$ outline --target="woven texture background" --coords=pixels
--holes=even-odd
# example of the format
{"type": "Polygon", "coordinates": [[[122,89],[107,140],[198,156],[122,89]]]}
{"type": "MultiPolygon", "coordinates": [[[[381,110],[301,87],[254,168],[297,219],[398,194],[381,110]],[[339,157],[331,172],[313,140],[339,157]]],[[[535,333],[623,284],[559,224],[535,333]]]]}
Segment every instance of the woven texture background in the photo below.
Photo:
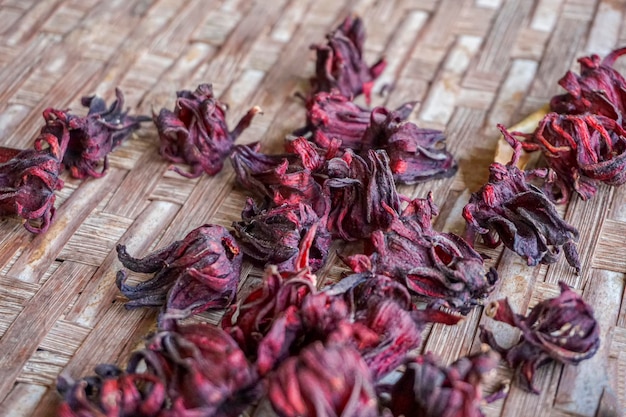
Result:
{"type": "MultiPolygon", "coordinates": [[[[556,81],[570,68],[578,70],[575,58],[593,53],[604,55],[617,46],[626,46],[626,0],[257,0],[0,0],[0,145],[18,148],[30,147],[43,122],[41,114],[46,107],[69,108],[83,115],[79,97],[96,93],[111,101],[116,85],[122,89],[132,112],[149,114],[163,107],[173,108],[176,89],[194,89],[200,82],[212,82],[217,95],[230,106],[229,122],[235,122],[252,105],[262,106],[264,114],[256,118],[237,143],[261,141],[264,151],[279,151],[285,134],[304,124],[304,108],[294,93],[305,90],[314,66],[309,44],[319,40],[351,11],[363,16],[367,28],[366,55],[370,63],[383,53],[390,63],[374,88],[373,104],[394,107],[408,100],[420,101],[410,119],[422,126],[445,129],[449,149],[459,161],[460,169],[456,177],[400,189],[404,195],[424,197],[431,189],[441,212],[435,223],[436,229],[463,233],[462,206],[486,179],[498,137],[495,124],[512,125],[546,103],[551,96],[561,91],[556,81]],[[387,84],[387,95],[376,94],[387,84]]],[[[57,195],[57,217],[47,234],[33,237],[16,218],[0,219],[0,416],[52,416],[59,400],[53,384],[61,371],[77,377],[89,374],[98,362],[123,363],[154,326],[155,310],[126,310],[114,284],[118,263],[114,245],[124,242],[134,256],[168,244],[206,222],[228,225],[240,218],[246,192],[235,188],[230,165],[216,176],[189,180],[167,170],[168,164],[159,158],[156,129],[149,124],[112,154],[110,171],[104,178],[80,181],[64,176],[67,185],[57,195]]],[[[527,394],[513,385],[507,398],[484,407],[487,416],[620,416],[626,408],[626,304],[623,297],[626,266],[626,189],[601,188],[592,202],[575,199],[561,210],[567,220],[580,229],[581,274],[575,275],[563,259],[553,266],[531,268],[509,251],[480,249],[492,257],[488,264],[497,266],[501,279],[491,298],[507,297],[517,311],[524,312],[542,299],[558,294],[558,281],[564,280],[594,306],[601,327],[602,345],[596,356],[577,367],[545,366],[536,376],[541,395],[527,394]]],[[[476,308],[457,327],[431,326],[424,334],[423,351],[435,351],[448,363],[478,347],[477,328],[480,323],[494,330],[500,342],[513,341],[518,333],[483,316],[482,308],[476,308]]],[[[241,285],[243,292],[258,283],[261,271],[246,264],[241,285]]],[[[343,268],[335,256],[319,274],[321,280],[336,277],[343,268]]],[[[494,381],[513,376],[503,366],[494,381]]],[[[201,318],[218,321],[218,312],[201,318]]],[[[626,71],[626,59],[617,65],[626,71]]]]}

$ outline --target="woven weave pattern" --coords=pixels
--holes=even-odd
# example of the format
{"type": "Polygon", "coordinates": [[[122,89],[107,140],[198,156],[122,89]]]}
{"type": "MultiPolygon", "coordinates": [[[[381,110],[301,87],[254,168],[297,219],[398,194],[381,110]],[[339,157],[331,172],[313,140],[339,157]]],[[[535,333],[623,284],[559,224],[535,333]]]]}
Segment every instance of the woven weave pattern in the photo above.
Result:
{"type": "MultiPolygon", "coordinates": [[[[455,177],[399,189],[404,195],[424,197],[431,189],[441,212],[434,227],[463,234],[462,207],[486,179],[497,141],[496,123],[511,125],[546,103],[560,88],[556,82],[569,69],[578,70],[575,58],[593,53],[603,56],[616,47],[626,45],[626,0],[186,0],[0,0],[0,146],[29,148],[43,123],[41,113],[46,107],[69,108],[81,115],[80,97],[97,93],[110,101],[119,85],[133,113],[151,114],[163,107],[174,108],[175,91],[210,82],[220,99],[229,105],[228,121],[233,125],[253,104],[264,109],[236,143],[261,141],[264,152],[279,152],[286,134],[304,124],[304,105],[293,93],[306,91],[314,65],[310,43],[320,41],[349,12],[363,17],[367,31],[366,60],[371,63],[384,54],[389,64],[375,85],[372,104],[394,108],[407,101],[419,101],[410,119],[420,126],[446,130],[448,148],[461,166],[455,177]]],[[[130,253],[140,255],[179,239],[192,229],[210,221],[228,227],[239,218],[247,194],[235,186],[233,169],[227,165],[219,175],[189,180],[167,170],[168,164],[159,157],[156,128],[149,123],[111,155],[107,176],[82,182],[64,174],[65,187],[57,193],[57,216],[46,234],[33,237],[16,218],[0,218],[0,416],[52,416],[59,399],[53,384],[61,371],[77,378],[91,373],[95,365],[105,362],[123,364],[155,324],[155,310],[126,310],[114,282],[119,265],[114,245],[124,242],[130,253]]],[[[509,251],[477,248],[491,257],[488,263],[497,267],[501,279],[491,298],[507,297],[516,311],[524,312],[538,302],[559,293],[558,280],[573,286],[594,308],[601,327],[602,344],[596,356],[578,366],[549,365],[538,371],[536,383],[542,394],[529,394],[513,385],[507,398],[482,408],[488,416],[616,416],[626,412],[626,306],[624,290],[626,263],[626,188],[601,187],[595,199],[585,202],[577,198],[561,209],[567,221],[579,228],[582,271],[576,276],[563,258],[555,265],[531,268],[509,251]]],[[[438,353],[447,364],[478,347],[477,327],[482,323],[504,343],[516,340],[517,332],[484,317],[482,308],[475,308],[459,326],[431,326],[425,334],[422,350],[438,353]]],[[[334,254],[319,274],[322,280],[336,279],[344,267],[334,254]]],[[[242,292],[259,283],[260,270],[245,264],[242,292]]],[[[494,381],[512,377],[511,371],[501,366],[494,381]]],[[[202,315],[203,320],[219,321],[220,312],[202,315]]],[[[625,59],[616,65],[625,74],[625,59]]]]}

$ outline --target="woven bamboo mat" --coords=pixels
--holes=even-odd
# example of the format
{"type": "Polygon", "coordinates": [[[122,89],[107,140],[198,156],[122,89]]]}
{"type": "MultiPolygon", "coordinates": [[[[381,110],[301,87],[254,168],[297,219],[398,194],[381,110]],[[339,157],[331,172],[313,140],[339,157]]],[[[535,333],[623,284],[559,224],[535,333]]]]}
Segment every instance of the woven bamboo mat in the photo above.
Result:
{"type": "MultiPolygon", "coordinates": [[[[408,100],[420,100],[411,120],[424,127],[446,129],[448,147],[461,163],[459,173],[453,178],[400,189],[407,196],[423,196],[431,189],[441,210],[435,228],[462,233],[464,225],[460,213],[470,194],[485,181],[497,140],[495,123],[510,125],[540,107],[560,89],[555,82],[570,68],[578,70],[575,59],[593,52],[604,55],[618,45],[626,45],[626,0],[278,0],[253,2],[245,0],[0,0],[0,145],[29,148],[42,124],[41,112],[45,107],[70,108],[81,114],[80,97],[96,93],[110,100],[117,85],[122,89],[133,112],[148,114],[163,107],[173,108],[175,90],[193,89],[201,82],[212,82],[217,94],[230,105],[229,122],[237,120],[252,104],[262,106],[265,115],[257,117],[238,143],[261,140],[265,150],[280,150],[284,135],[304,123],[304,107],[292,94],[305,90],[314,66],[309,44],[318,41],[346,15],[354,11],[364,18],[369,35],[366,43],[368,62],[385,54],[390,63],[373,90],[392,87],[385,97],[374,93],[373,104],[394,107],[408,100]]],[[[66,185],[57,195],[57,218],[46,235],[32,236],[13,218],[0,219],[0,416],[52,416],[58,400],[53,384],[61,371],[77,377],[91,373],[96,364],[104,362],[123,364],[155,322],[155,311],[125,309],[113,281],[118,268],[115,243],[127,243],[130,254],[142,254],[180,238],[206,221],[228,226],[240,217],[246,193],[234,187],[230,165],[216,176],[189,180],[170,172],[157,153],[157,131],[149,125],[112,154],[110,172],[103,179],[80,181],[65,177],[66,185]]],[[[488,416],[619,416],[626,408],[626,303],[624,299],[624,272],[626,268],[626,190],[603,187],[592,201],[575,200],[562,211],[566,219],[580,229],[581,274],[574,275],[563,259],[553,266],[532,268],[508,251],[486,251],[502,277],[492,298],[508,297],[515,308],[522,312],[541,300],[558,294],[557,281],[564,280],[592,304],[601,325],[602,345],[596,356],[576,367],[544,366],[536,379],[541,395],[527,394],[513,385],[508,397],[483,408],[488,416]],[[606,411],[618,402],[616,414],[606,411]]],[[[513,339],[517,333],[484,318],[478,307],[459,326],[433,326],[424,333],[423,351],[435,351],[448,363],[478,347],[477,326],[482,323],[496,331],[500,340],[513,339]]],[[[241,289],[257,284],[260,271],[246,265],[241,289]]],[[[335,262],[320,273],[321,277],[336,275],[341,263],[335,262]]],[[[499,378],[511,378],[510,370],[500,368],[499,378]]],[[[217,313],[203,317],[219,321],[217,313]]]]}

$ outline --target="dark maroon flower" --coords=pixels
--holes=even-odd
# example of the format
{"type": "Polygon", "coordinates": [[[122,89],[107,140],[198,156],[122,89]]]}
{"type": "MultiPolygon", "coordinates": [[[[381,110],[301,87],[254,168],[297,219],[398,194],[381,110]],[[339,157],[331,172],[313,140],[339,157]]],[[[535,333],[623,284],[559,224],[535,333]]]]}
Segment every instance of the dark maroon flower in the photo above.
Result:
{"type": "Polygon", "coordinates": [[[378,403],[371,375],[366,365],[358,352],[349,346],[336,345],[326,346],[317,341],[301,351],[298,356],[286,359],[269,379],[268,388],[268,397],[275,411],[282,417],[378,417],[378,403]]]}
{"type": "Polygon", "coordinates": [[[496,368],[499,358],[498,354],[491,350],[461,358],[448,367],[441,366],[438,359],[432,354],[421,356],[407,363],[405,372],[391,389],[391,395],[390,408],[394,416],[447,417],[484,417],[480,407],[484,401],[481,384],[486,375],[496,368]]]}
{"type": "Polygon", "coordinates": [[[183,240],[177,241],[164,248],[141,259],[133,258],[127,253],[124,245],[117,245],[118,257],[124,266],[134,272],[155,273],[154,277],[133,287],[126,284],[127,274],[122,270],[117,273],[117,285],[120,291],[131,300],[126,304],[127,308],[135,308],[145,306],[163,306],[164,312],[160,320],[162,324],[165,319],[182,318],[214,308],[223,308],[229,305],[236,292],[241,272],[242,254],[234,238],[224,227],[216,225],[203,225],[189,233],[183,240]]]}
{"type": "MultiPolygon", "coordinates": [[[[339,140],[341,149],[351,149],[358,153],[368,150],[375,146],[370,142],[365,142],[363,136],[369,126],[372,112],[357,105],[337,91],[319,92],[306,100],[307,114],[306,126],[296,131],[295,134],[302,134],[308,137],[320,147],[326,149],[333,147],[335,140],[339,140]]],[[[403,105],[393,113],[401,120],[405,120],[413,110],[415,102],[410,102],[403,105]]]]}
{"type": "Polygon", "coordinates": [[[310,79],[313,93],[324,91],[329,92],[334,89],[338,90],[341,94],[347,97],[353,97],[363,93],[369,104],[373,82],[383,71],[386,65],[385,59],[381,59],[369,68],[363,58],[363,46],[365,38],[365,30],[362,20],[355,16],[348,16],[335,30],[327,35],[327,45],[317,44],[310,46],[317,52],[316,65],[316,75],[310,79]]]}
{"type": "Polygon", "coordinates": [[[161,143],[160,148],[160,153],[165,159],[174,163],[183,163],[190,166],[192,171],[188,172],[175,167],[170,168],[176,172],[188,178],[195,178],[201,175],[203,171],[210,175],[214,175],[222,169],[224,160],[230,154],[235,140],[250,124],[254,116],[261,111],[259,107],[253,107],[239,122],[233,131],[229,131],[225,117],[227,106],[215,98],[211,84],[200,84],[194,92],[186,90],[178,91],[176,105],[174,112],[164,109],[154,119],[158,130],[161,143]]]}
{"type": "Polygon", "coordinates": [[[197,415],[219,417],[238,416],[249,404],[258,399],[261,390],[257,386],[258,378],[253,368],[238,345],[223,329],[207,324],[193,324],[184,326],[176,325],[169,331],[161,331],[150,337],[146,344],[146,348],[134,354],[129,364],[129,372],[136,372],[141,367],[145,366],[147,374],[153,374],[166,383],[168,398],[169,396],[167,416],[186,416],[197,415]]]}
{"type": "Polygon", "coordinates": [[[533,134],[527,135],[515,132],[509,133],[501,126],[504,135],[508,136],[508,141],[513,141],[513,135],[524,137],[527,141],[522,142],[522,148],[529,150],[541,150],[546,158],[549,167],[555,171],[556,179],[546,185],[555,188],[559,191],[553,198],[568,201],[571,189],[577,192],[585,200],[595,196],[598,181],[610,185],[617,186],[626,182],[626,130],[615,120],[607,117],[593,114],[569,115],[562,115],[555,113],[549,113],[542,120],[533,134]]]}
{"type": "Polygon", "coordinates": [[[349,241],[369,237],[373,231],[389,227],[394,217],[393,212],[400,209],[400,201],[389,165],[389,159],[384,151],[369,150],[365,158],[355,154],[349,148],[342,156],[329,160],[326,166],[326,173],[328,178],[324,183],[325,192],[331,198],[331,207],[328,219],[328,229],[335,236],[349,241]]]}
{"type": "Polygon", "coordinates": [[[67,126],[51,116],[47,110],[44,114],[48,128],[44,128],[34,144],[34,149],[22,150],[6,162],[0,165],[0,216],[16,215],[26,220],[24,227],[32,233],[43,233],[48,229],[55,212],[54,204],[56,197],[54,192],[63,188],[64,183],[59,177],[62,159],[68,145],[70,135],[67,126]]]}
{"type": "Polygon", "coordinates": [[[479,233],[488,246],[496,247],[501,243],[525,259],[529,265],[555,263],[562,247],[568,263],[579,271],[580,265],[574,241],[578,240],[578,232],[576,228],[566,223],[558,214],[554,205],[546,195],[526,180],[526,174],[515,166],[519,157],[522,145],[503,130],[506,138],[510,140],[515,149],[512,160],[506,165],[491,163],[489,181],[480,190],[472,194],[469,202],[463,210],[463,215],[468,225],[468,234],[473,241],[473,233],[479,233]],[[494,232],[499,236],[499,240],[493,237],[494,232]]]}
{"type": "Polygon", "coordinates": [[[238,183],[244,188],[264,198],[271,200],[275,206],[303,203],[310,205],[321,218],[325,216],[329,205],[327,197],[322,193],[322,187],[314,176],[323,167],[326,160],[333,157],[337,147],[326,150],[320,149],[303,137],[299,137],[286,143],[287,153],[278,155],[269,155],[258,152],[258,146],[237,146],[233,151],[231,158],[238,183]]]}
{"type": "Polygon", "coordinates": [[[96,375],[75,381],[63,376],[59,377],[57,388],[63,396],[63,400],[56,413],[60,417],[159,417],[165,406],[166,396],[166,389],[160,379],[153,375],[145,374],[124,373],[113,365],[101,365],[96,368],[96,375]]]}
{"type": "Polygon", "coordinates": [[[127,111],[123,111],[124,101],[123,95],[120,89],[116,89],[116,99],[108,109],[104,100],[96,96],[83,97],[80,103],[89,108],[87,116],[80,117],[65,111],[49,109],[43,112],[47,123],[42,129],[42,133],[50,133],[58,137],[60,125],[69,130],[70,137],[66,152],[63,157],[63,166],[69,169],[73,178],[101,177],[106,173],[108,166],[108,155],[135,131],[139,128],[141,122],[149,121],[150,117],[142,116],[129,116],[127,111]],[[97,168],[102,163],[102,169],[97,168]],[[53,119],[56,123],[50,123],[53,119]]]}
{"type": "Polygon", "coordinates": [[[437,130],[420,128],[413,123],[404,121],[408,115],[399,110],[391,111],[383,107],[378,107],[372,110],[370,123],[361,140],[369,147],[386,150],[390,160],[390,167],[396,181],[400,183],[409,184],[440,178],[446,178],[455,174],[457,170],[457,164],[452,155],[442,146],[445,139],[444,133],[437,130]]]}
{"type": "Polygon", "coordinates": [[[486,314],[494,319],[508,324],[521,330],[519,342],[508,348],[503,348],[497,343],[493,334],[481,326],[481,340],[500,352],[510,366],[518,371],[520,381],[526,389],[538,394],[533,384],[534,373],[541,366],[552,360],[565,364],[576,364],[593,356],[599,347],[599,326],[594,317],[592,308],[576,293],[564,283],[560,282],[561,293],[558,297],[545,300],[534,306],[528,316],[514,313],[506,299],[491,303],[486,310],[486,314]]]}
{"type": "Polygon", "coordinates": [[[493,269],[485,275],[483,259],[467,242],[455,234],[437,232],[432,227],[431,218],[438,213],[430,194],[427,199],[413,199],[400,214],[392,210],[388,210],[393,220],[387,229],[374,231],[370,239],[370,248],[363,254],[359,254],[345,258],[345,262],[356,272],[373,271],[393,278],[415,293],[437,303],[443,303],[466,314],[472,306],[479,303],[491,290],[497,279],[497,273],[493,269]]]}
{"type": "Polygon", "coordinates": [[[279,272],[288,271],[295,271],[295,263],[298,256],[301,240],[308,230],[315,226],[316,230],[315,238],[310,248],[309,259],[311,270],[315,271],[324,265],[331,242],[331,237],[326,228],[324,219],[320,219],[311,206],[305,203],[285,204],[275,207],[258,208],[252,199],[248,199],[242,214],[242,221],[233,223],[234,233],[243,252],[247,256],[266,265],[276,265],[279,272]]]}
{"type": "Polygon", "coordinates": [[[550,107],[552,111],[563,114],[577,114],[590,113],[608,117],[615,120],[619,123],[623,122],[622,118],[626,110],[626,81],[622,75],[612,67],[618,58],[626,53],[626,48],[619,48],[608,55],[602,60],[596,54],[578,59],[581,69],[581,74],[577,75],[570,71],[558,82],[568,93],[553,97],[550,103],[550,107]]]}

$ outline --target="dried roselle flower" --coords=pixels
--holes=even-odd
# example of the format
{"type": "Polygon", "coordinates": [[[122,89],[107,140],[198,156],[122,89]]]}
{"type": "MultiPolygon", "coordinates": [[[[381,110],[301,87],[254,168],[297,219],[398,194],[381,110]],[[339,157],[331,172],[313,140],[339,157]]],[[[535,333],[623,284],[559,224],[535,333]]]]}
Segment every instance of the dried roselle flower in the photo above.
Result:
{"type": "Polygon", "coordinates": [[[386,150],[390,160],[390,167],[396,181],[400,183],[409,184],[440,178],[446,178],[455,174],[457,170],[457,164],[452,155],[442,146],[445,138],[442,132],[437,130],[420,128],[413,123],[404,121],[407,117],[401,110],[391,111],[382,107],[378,107],[372,110],[370,123],[363,136],[363,143],[373,148],[386,150]]]}
{"type": "Polygon", "coordinates": [[[118,257],[124,266],[134,272],[147,273],[155,273],[154,277],[133,287],[126,284],[127,274],[122,270],[117,273],[117,285],[120,290],[130,300],[126,305],[128,309],[146,306],[163,306],[162,324],[165,319],[182,318],[214,308],[223,308],[229,305],[235,295],[240,276],[243,256],[234,238],[224,227],[216,225],[203,225],[189,233],[183,240],[177,241],[162,249],[143,258],[133,258],[127,253],[124,245],[117,245],[118,257]]]}
{"type": "Polygon", "coordinates": [[[63,188],[64,183],[59,177],[62,159],[68,145],[70,135],[66,125],[54,119],[47,119],[48,128],[39,135],[34,144],[34,149],[23,150],[4,163],[0,164],[0,216],[16,215],[26,220],[24,227],[32,233],[43,233],[48,229],[55,212],[54,204],[56,197],[54,192],[63,188]]]}
{"type": "Polygon", "coordinates": [[[252,199],[248,199],[242,214],[242,221],[233,223],[234,233],[241,248],[245,255],[265,265],[276,265],[279,272],[288,271],[295,271],[295,263],[298,256],[301,239],[310,228],[316,227],[315,238],[311,245],[309,263],[312,271],[319,269],[325,262],[331,242],[331,238],[324,223],[315,212],[312,207],[305,203],[285,204],[275,207],[258,208],[252,199]]]}
{"type": "Polygon", "coordinates": [[[534,373],[538,368],[551,360],[564,364],[576,364],[593,356],[598,349],[600,343],[599,334],[599,326],[594,317],[592,308],[576,293],[564,283],[560,281],[561,294],[557,297],[545,300],[535,305],[527,316],[514,313],[506,299],[491,303],[486,310],[486,314],[495,320],[503,322],[520,329],[521,333],[518,343],[508,348],[501,347],[491,332],[481,326],[481,340],[499,352],[511,367],[517,370],[521,382],[526,389],[538,393],[533,384],[534,373]]]}
{"type": "Polygon", "coordinates": [[[311,206],[320,217],[324,217],[328,209],[327,197],[323,194],[321,185],[316,180],[314,176],[322,167],[327,158],[332,158],[336,149],[321,150],[301,136],[287,143],[287,153],[279,155],[267,155],[257,151],[257,147],[245,146],[235,146],[231,159],[238,183],[243,187],[262,197],[269,199],[276,205],[305,203],[311,206]]]}
{"type": "Polygon", "coordinates": [[[578,230],[564,221],[558,214],[554,205],[546,195],[526,180],[526,174],[515,166],[523,146],[504,131],[506,138],[511,140],[515,150],[511,161],[506,166],[495,162],[489,168],[490,174],[488,183],[472,195],[469,202],[462,212],[466,221],[470,238],[476,233],[480,234],[486,245],[496,247],[501,243],[525,259],[529,265],[555,263],[562,248],[569,264],[579,271],[580,265],[574,241],[578,240],[578,230]],[[493,234],[497,234],[499,238],[494,238],[493,234]]]}
{"type": "Polygon", "coordinates": [[[369,104],[373,82],[383,71],[386,65],[385,59],[381,59],[369,68],[363,60],[363,46],[365,38],[365,30],[362,20],[355,16],[348,16],[335,30],[327,35],[327,45],[317,44],[310,46],[317,52],[316,65],[316,75],[310,79],[314,94],[321,91],[329,92],[335,89],[347,97],[353,97],[363,93],[369,104]]]}
{"type": "MultiPolygon", "coordinates": [[[[365,109],[352,102],[350,98],[343,95],[334,90],[330,92],[319,92],[307,99],[306,104],[307,111],[306,126],[297,130],[294,134],[307,136],[320,147],[324,149],[330,148],[333,144],[332,140],[339,140],[341,149],[349,148],[357,152],[365,151],[372,148],[371,143],[363,142],[363,135],[370,124],[371,110],[365,109]]],[[[408,102],[394,112],[403,120],[407,119],[414,107],[415,102],[408,102]]]]}
{"type": "Polygon", "coordinates": [[[480,407],[485,400],[482,394],[482,382],[488,374],[496,368],[499,358],[498,354],[490,350],[461,358],[448,367],[441,366],[438,359],[432,354],[421,356],[407,363],[405,372],[393,386],[391,390],[391,398],[389,407],[394,416],[447,417],[484,417],[480,407]]]}
{"type": "MultiPolygon", "coordinates": [[[[562,115],[555,113],[549,113],[542,120],[532,135],[516,134],[530,139],[521,143],[524,149],[533,150],[540,149],[546,158],[549,167],[555,171],[556,179],[550,186],[558,188],[561,199],[567,201],[571,190],[575,191],[585,200],[594,196],[597,190],[596,183],[601,182],[610,185],[617,186],[626,182],[626,131],[616,120],[603,116],[590,114],[572,115],[562,115]]],[[[515,140],[511,134],[501,127],[510,142],[515,140]]]]}
{"type": "Polygon", "coordinates": [[[139,128],[141,122],[149,121],[150,117],[142,116],[129,116],[127,110],[123,111],[124,101],[122,91],[116,88],[116,99],[108,109],[104,100],[96,96],[83,97],[80,103],[89,108],[87,116],[79,117],[68,112],[49,108],[43,112],[46,124],[42,129],[42,133],[50,133],[58,137],[61,124],[68,130],[70,136],[68,146],[63,158],[63,166],[69,170],[73,178],[101,177],[106,173],[108,166],[108,155],[135,131],[139,128]],[[97,167],[102,163],[102,168],[97,167]]]}
{"type": "Polygon", "coordinates": [[[301,351],[299,356],[286,359],[270,378],[268,385],[268,396],[274,410],[281,417],[332,417],[336,416],[349,417],[379,417],[378,404],[371,374],[359,353],[349,346],[339,345],[324,346],[321,342],[316,342],[301,351]]]}
{"type": "Polygon", "coordinates": [[[178,91],[176,105],[174,112],[163,108],[155,120],[161,143],[160,148],[160,154],[167,160],[174,163],[183,163],[190,166],[191,171],[188,172],[172,166],[171,169],[183,176],[190,178],[195,178],[205,172],[209,175],[215,175],[222,169],[224,161],[231,152],[235,140],[250,124],[254,116],[261,111],[259,107],[253,107],[238,123],[234,130],[229,131],[225,118],[227,107],[214,96],[211,84],[200,84],[194,92],[186,90],[178,91]]]}
{"type": "Polygon", "coordinates": [[[393,220],[394,216],[393,212],[400,209],[400,201],[389,165],[389,159],[384,151],[369,150],[365,158],[355,154],[349,149],[342,156],[329,160],[326,166],[326,173],[329,177],[324,183],[324,188],[331,201],[331,207],[328,219],[328,229],[335,236],[350,241],[370,236],[373,231],[387,228],[393,220]]]}
{"type": "Polygon", "coordinates": [[[626,48],[620,48],[612,52],[602,60],[596,54],[578,59],[581,69],[579,76],[570,71],[558,82],[568,93],[553,97],[550,103],[550,107],[552,111],[563,114],[577,114],[590,113],[608,117],[622,123],[622,118],[626,110],[626,81],[622,75],[612,67],[618,58],[626,53],[626,48]]]}
{"type": "Polygon", "coordinates": [[[370,250],[365,253],[345,258],[345,262],[356,272],[364,272],[371,271],[391,277],[403,284],[412,292],[436,303],[443,303],[466,314],[472,306],[479,303],[491,290],[497,279],[495,269],[485,274],[483,259],[465,240],[455,234],[437,232],[432,227],[431,218],[438,213],[430,194],[427,199],[413,199],[400,214],[390,211],[393,220],[387,229],[374,231],[370,239],[370,250]]]}
{"type": "Polygon", "coordinates": [[[170,403],[167,415],[178,416],[197,415],[219,417],[238,416],[253,400],[257,400],[261,391],[257,385],[258,378],[253,368],[236,342],[228,333],[217,327],[207,324],[192,324],[190,325],[176,325],[170,330],[158,332],[149,339],[144,350],[136,352],[128,366],[133,372],[139,365],[144,364],[148,373],[156,375],[166,383],[170,403]]]}
{"type": "Polygon", "coordinates": [[[112,365],[101,365],[96,368],[96,376],[87,377],[77,381],[61,376],[58,381],[57,388],[64,398],[57,410],[57,416],[62,417],[154,417],[161,416],[166,404],[166,388],[158,377],[148,374],[125,373],[112,365]]]}

